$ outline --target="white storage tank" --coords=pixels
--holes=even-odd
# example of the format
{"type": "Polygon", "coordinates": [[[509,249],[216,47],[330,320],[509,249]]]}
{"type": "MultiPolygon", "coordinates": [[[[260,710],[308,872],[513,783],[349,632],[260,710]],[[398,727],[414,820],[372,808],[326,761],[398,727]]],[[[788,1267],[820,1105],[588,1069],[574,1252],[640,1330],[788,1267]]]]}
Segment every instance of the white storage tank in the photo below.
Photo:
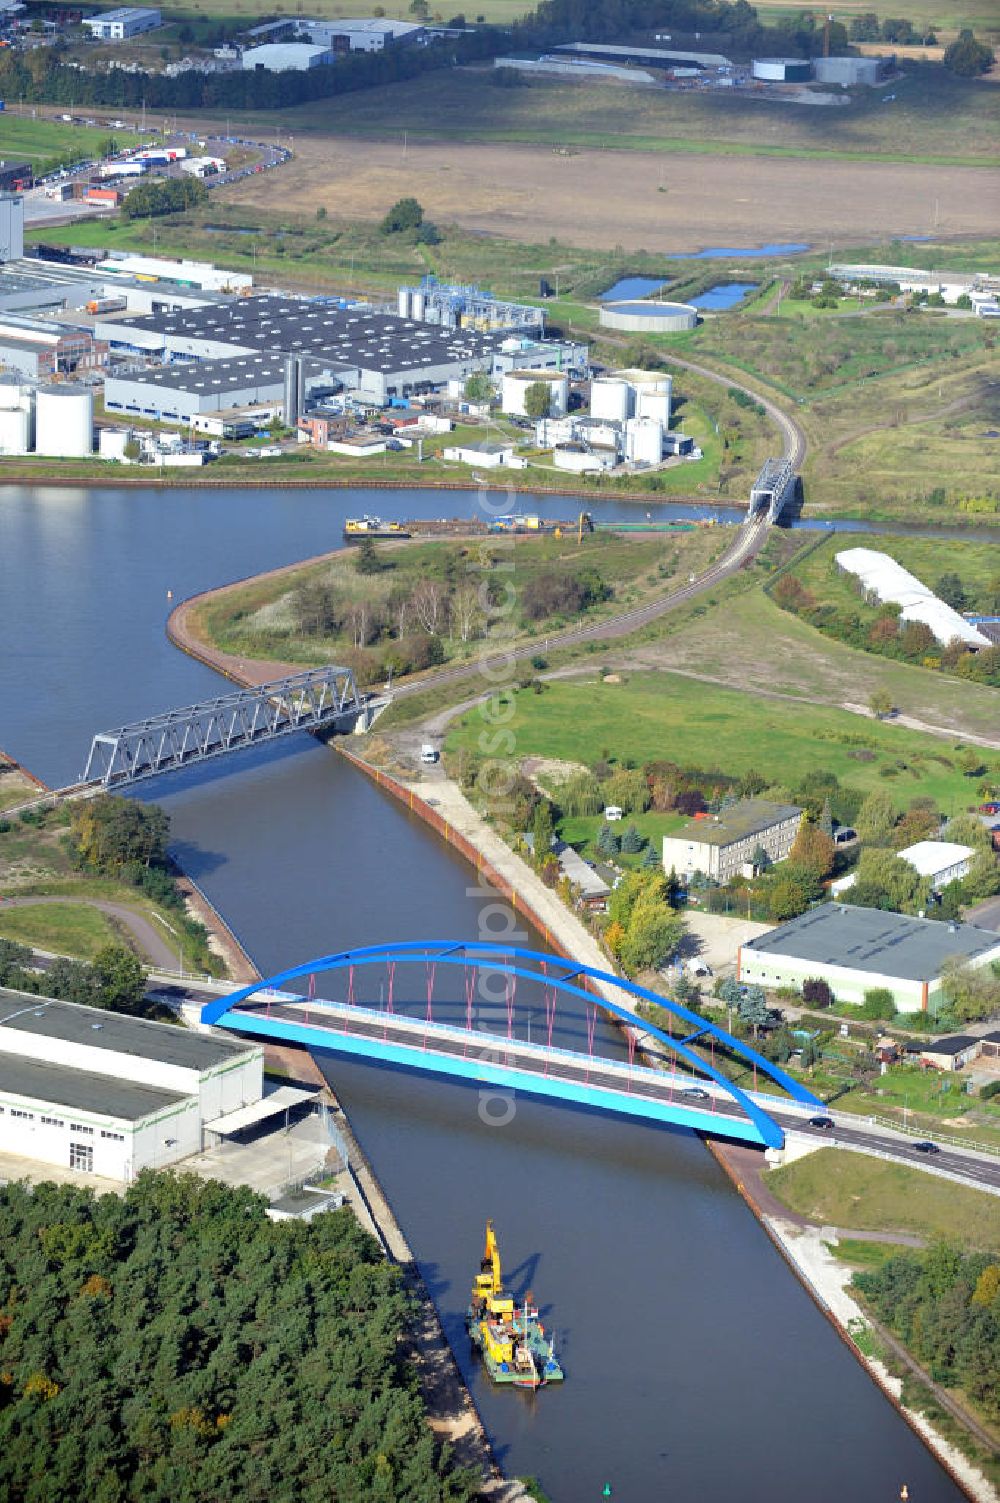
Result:
{"type": "Polygon", "coordinates": [[[422,290],[416,289],[411,293],[410,304],[410,317],[415,321],[420,322],[424,321],[425,315],[425,295],[422,290]]]}
{"type": "Polygon", "coordinates": [[[663,431],[669,428],[671,413],[671,394],[668,377],[667,379],[667,390],[663,391],[640,387],[636,399],[636,417],[655,420],[663,431]]]}
{"type": "Polygon", "coordinates": [[[13,410],[25,405],[22,401],[22,389],[20,381],[16,377],[5,375],[0,378],[0,410],[13,410]]]}
{"type": "Polygon", "coordinates": [[[561,417],[567,412],[569,392],[568,378],[565,373],[546,370],[522,369],[505,373],[502,380],[501,407],[505,414],[516,416],[526,416],[525,401],[528,390],[535,384],[543,384],[549,389],[549,417],[561,417]]]}
{"type": "Polygon", "coordinates": [[[622,423],[632,414],[634,398],[633,390],[626,381],[611,379],[598,379],[592,382],[590,412],[593,417],[622,423]]]}
{"type": "Polygon", "coordinates": [[[93,451],[93,394],[91,388],[66,385],[38,389],[36,408],[36,453],[55,457],[88,457],[93,451]]]}
{"type": "Polygon", "coordinates": [[[22,408],[0,408],[0,455],[22,455],[30,452],[30,413],[22,408]]]}
{"type": "Polygon", "coordinates": [[[659,422],[652,418],[632,418],[627,421],[625,429],[625,456],[628,463],[658,465],[662,458],[662,429],[659,422]]]}
{"type": "Polygon", "coordinates": [[[812,62],[798,58],[764,58],[752,60],[752,76],[755,80],[769,82],[807,82],[812,76],[812,62]]]}
{"type": "Polygon", "coordinates": [[[410,305],[411,293],[409,288],[405,287],[399,287],[397,295],[397,310],[399,318],[408,319],[410,316],[410,305]]]}

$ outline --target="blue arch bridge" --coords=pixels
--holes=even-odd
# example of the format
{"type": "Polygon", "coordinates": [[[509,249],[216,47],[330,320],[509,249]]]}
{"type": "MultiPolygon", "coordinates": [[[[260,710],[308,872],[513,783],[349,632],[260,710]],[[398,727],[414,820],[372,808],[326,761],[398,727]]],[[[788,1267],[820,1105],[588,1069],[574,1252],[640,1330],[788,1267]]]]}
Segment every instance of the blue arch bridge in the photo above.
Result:
{"type": "Polygon", "coordinates": [[[611,973],[530,949],[483,942],[399,942],[348,950],[311,960],[205,1004],[201,1023],[276,1042],[288,1042],[402,1068],[437,1075],[777,1148],[785,1137],[773,1111],[800,1113],[823,1108],[818,1098],[752,1047],[679,1004],[611,973]],[[624,1027],[618,1058],[595,1050],[596,1023],[603,1012],[624,1027]],[[656,1005],[663,1027],[635,1013],[638,1001],[656,1005]],[[748,1090],[727,1077],[721,1066],[739,1062],[748,1090]],[[317,996],[316,977],[322,975],[329,997],[317,996]]]}

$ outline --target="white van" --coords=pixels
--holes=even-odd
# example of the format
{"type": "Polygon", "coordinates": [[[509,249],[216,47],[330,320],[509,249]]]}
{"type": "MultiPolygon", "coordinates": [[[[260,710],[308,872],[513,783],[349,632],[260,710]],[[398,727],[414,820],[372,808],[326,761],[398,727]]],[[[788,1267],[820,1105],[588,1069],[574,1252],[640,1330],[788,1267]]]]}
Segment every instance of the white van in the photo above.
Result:
{"type": "Polygon", "coordinates": [[[425,743],[421,747],[420,759],[422,763],[429,764],[437,763],[439,759],[439,751],[431,744],[425,743]]]}
{"type": "Polygon", "coordinates": [[[623,809],[618,806],[612,805],[604,807],[603,814],[605,821],[610,822],[614,822],[621,821],[623,817],[623,809]]]}

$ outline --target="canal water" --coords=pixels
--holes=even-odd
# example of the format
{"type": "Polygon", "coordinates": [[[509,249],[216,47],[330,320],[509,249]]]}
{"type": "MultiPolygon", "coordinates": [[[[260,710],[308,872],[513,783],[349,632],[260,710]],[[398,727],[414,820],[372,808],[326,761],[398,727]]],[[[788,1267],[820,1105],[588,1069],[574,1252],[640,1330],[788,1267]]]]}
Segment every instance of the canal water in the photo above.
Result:
{"type": "MultiPolygon", "coordinates": [[[[958,1499],[958,1490],[870,1381],[800,1287],[698,1139],[520,1099],[505,1126],[487,1125],[478,1089],[338,1061],[323,1061],[416,1254],[504,1467],[539,1477],[556,1503],[599,1498],[606,1483],[627,1503],[692,1503],[725,1498],[795,1503],[804,1498],[890,1503],[905,1482],[915,1503],[958,1499]],[[496,1221],[510,1281],[540,1303],[568,1373],[564,1387],[534,1397],[491,1390],[470,1358],[460,1323],[488,1215],[496,1221]]],[[[0,589],[4,628],[0,666],[0,744],[53,784],[78,776],[93,732],[219,691],[219,678],[164,643],[168,587],[177,599],[210,585],[335,546],[343,516],[376,507],[387,516],[468,512],[457,495],[396,492],[10,492],[0,492],[0,589]]],[[[304,738],[150,785],[171,816],[176,849],[266,972],[334,949],[388,939],[479,938],[486,896],[453,851],[330,750],[304,738]]],[[[546,498],[550,516],[567,510],[566,499],[546,498]]]]}

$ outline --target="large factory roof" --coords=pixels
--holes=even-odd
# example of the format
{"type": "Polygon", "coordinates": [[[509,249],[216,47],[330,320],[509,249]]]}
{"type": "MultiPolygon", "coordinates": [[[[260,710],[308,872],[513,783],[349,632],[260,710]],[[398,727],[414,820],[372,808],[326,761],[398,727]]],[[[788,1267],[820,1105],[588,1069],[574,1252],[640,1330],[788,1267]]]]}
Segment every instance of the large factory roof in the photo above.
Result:
{"type": "Polygon", "coordinates": [[[452,330],[362,308],[337,309],[324,302],[260,296],[208,307],[153,314],[130,321],[126,326],[180,338],[244,347],[248,353],[261,349],[282,354],[311,354],[339,366],[378,371],[416,370],[482,357],[500,349],[504,334],[485,335],[462,329],[452,330]]]}
{"type": "Polygon", "coordinates": [[[64,1065],[58,1065],[21,1055],[2,1053],[0,1057],[0,1092],[18,1100],[109,1118],[116,1121],[135,1122],[183,1102],[186,1098],[181,1093],[137,1083],[64,1065]]]}
{"type": "Polygon", "coordinates": [[[201,1071],[230,1062],[254,1047],[250,1044],[194,1033],[182,1028],[71,1003],[0,988],[0,1028],[58,1039],[67,1043],[102,1049],[201,1071]]]}
{"type": "MultiPolygon", "coordinates": [[[[287,356],[253,353],[246,355],[216,359],[187,361],[130,373],[124,380],[162,390],[199,393],[213,393],[233,390],[243,384],[262,385],[283,383],[287,356]]],[[[303,362],[305,376],[319,375],[330,363],[308,359],[303,362]]]]}
{"type": "Polygon", "coordinates": [[[1000,949],[1000,935],[968,924],[944,923],[868,908],[826,903],[743,944],[743,952],[768,953],[813,963],[830,965],[900,979],[921,981],[936,979],[946,959],[955,956],[970,962],[1000,949]]]}

